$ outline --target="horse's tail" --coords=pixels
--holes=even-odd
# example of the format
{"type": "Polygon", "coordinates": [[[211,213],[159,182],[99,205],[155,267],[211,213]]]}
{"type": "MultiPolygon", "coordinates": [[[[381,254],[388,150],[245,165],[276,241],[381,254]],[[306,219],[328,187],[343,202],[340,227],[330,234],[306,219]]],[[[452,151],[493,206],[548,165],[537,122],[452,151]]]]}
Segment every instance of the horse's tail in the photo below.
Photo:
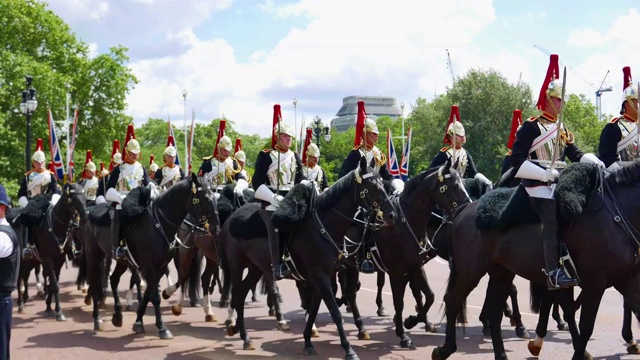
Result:
{"type": "MultiPolygon", "coordinates": [[[[453,251],[451,241],[449,247],[450,259],[449,257],[450,270],[450,274],[448,279],[446,293],[445,297],[450,297],[454,289],[457,279],[457,273],[455,269],[455,262],[453,256],[453,251]]],[[[456,314],[457,322],[462,325],[464,331],[464,326],[467,321],[467,315],[466,298],[462,304],[460,308],[456,310],[456,314]]],[[[445,300],[445,305],[447,302],[445,300]]]]}
{"type": "Polygon", "coordinates": [[[535,314],[539,314],[545,294],[547,291],[546,285],[536,283],[534,282],[530,282],[530,305],[531,311],[535,314]]]}
{"type": "Polygon", "coordinates": [[[188,276],[182,291],[187,288],[191,301],[198,297],[200,285],[201,285],[200,275],[202,267],[202,259],[203,257],[199,251],[193,258],[188,270],[188,276]],[[191,297],[195,297],[192,299],[191,297]]]}
{"type": "Polygon", "coordinates": [[[226,308],[228,304],[231,293],[231,278],[229,260],[225,251],[224,250],[219,252],[220,266],[222,270],[223,278],[223,283],[221,288],[220,286],[220,295],[219,308],[226,308]]]}
{"type": "Polygon", "coordinates": [[[88,282],[87,267],[87,261],[86,256],[84,250],[81,255],[78,258],[73,260],[73,263],[77,264],[78,269],[78,273],[76,283],[77,286],[81,286],[88,282]]]}
{"type": "Polygon", "coordinates": [[[266,295],[268,294],[267,287],[267,282],[265,276],[266,276],[264,272],[263,274],[260,281],[260,294],[262,295],[266,295]]]}

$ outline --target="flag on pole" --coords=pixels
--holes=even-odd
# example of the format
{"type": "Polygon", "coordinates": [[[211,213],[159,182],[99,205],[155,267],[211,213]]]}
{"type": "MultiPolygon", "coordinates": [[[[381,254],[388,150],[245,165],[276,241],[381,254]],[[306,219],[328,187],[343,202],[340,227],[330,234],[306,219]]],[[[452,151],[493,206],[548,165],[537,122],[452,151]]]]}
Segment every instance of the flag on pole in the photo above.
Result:
{"type": "Polygon", "coordinates": [[[50,148],[50,152],[54,170],[57,179],[60,180],[64,179],[65,171],[63,161],[61,156],[59,144],[55,128],[55,123],[53,119],[51,110],[49,110],[48,113],[49,142],[50,148]]]}
{"type": "Polygon", "coordinates": [[[76,143],[76,137],[78,117],[79,112],[77,107],[74,113],[74,118],[71,135],[69,141],[68,149],[69,153],[69,161],[67,165],[67,178],[69,182],[74,182],[74,151],[76,143]]]}
{"type": "Polygon", "coordinates": [[[399,169],[395,150],[392,142],[392,138],[390,129],[387,129],[387,138],[388,156],[387,160],[388,164],[388,170],[391,175],[395,178],[401,178],[399,169]]]}
{"type": "Polygon", "coordinates": [[[403,149],[403,153],[400,166],[400,173],[403,181],[407,181],[409,173],[409,164],[410,152],[411,142],[412,130],[413,129],[409,128],[407,134],[407,140],[405,145],[405,149],[403,149]]]}
{"type": "Polygon", "coordinates": [[[168,121],[169,139],[171,139],[170,143],[166,146],[173,145],[176,150],[175,165],[181,166],[180,165],[180,158],[178,148],[175,139],[173,128],[170,121],[170,117],[169,116],[168,121]]]}
{"type": "Polygon", "coordinates": [[[194,128],[195,120],[195,111],[196,110],[192,109],[192,120],[189,135],[188,150],[187,155],[188,153],[188,172],[191,173],[192,171],[192,159],[193,143],[195,127],[194,128]]]}

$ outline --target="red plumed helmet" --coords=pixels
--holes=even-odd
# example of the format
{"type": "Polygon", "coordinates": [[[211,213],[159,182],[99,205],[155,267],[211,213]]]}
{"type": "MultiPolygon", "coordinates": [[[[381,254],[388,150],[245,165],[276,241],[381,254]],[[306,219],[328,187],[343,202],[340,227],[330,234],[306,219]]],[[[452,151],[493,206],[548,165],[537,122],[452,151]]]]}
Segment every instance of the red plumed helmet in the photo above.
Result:
{"type": "Polygon", "coordinates": [[[175,147],[175,140],[173,136],[169,135],[168,137],[167,144],[166,146],[170,146],[170,145],[175,147]]]}
{"type": "Polygon", "coordinates": [[[243,150],[242,146],[242,142],[241,138],[237,138],[236,141],[235,146],[234,153],[238,153],[236,152],[243,150]]]}
{"type": "Polygon", "coordinates": [[[221,121],[220,119],[220,123],[214,149],[214,155],[213,153],[214,158],[217,158],[219,153],[218,149],[218,145],[220,140],[225,134],[226,124],[226,120],[222,119],[221,121]]]}
{"type": "Polygon", "coordinates": [[[40,138],[38,138],[36,144],[36,150],[34,151],[44,151],[43,144],[43,140],[40,138]]]}
{"type": "Polygon", "coordinates": [[[151,153],[150,158],[149,165],[153,164],[154,162],[154,155],[152,154],[151,153]]]}
{"type": "MultiPolygon", "coordinates": [[[[134,131],[134,127],[133,123],[128,125],[124,144],[124,149],[122,150],[126,150],[128,149],[129,141],[132,139],[136,139],[136,137],[134,131]]],[[[122,153],[122,158],[123,162],[125,162],[127,157],[127,151],[123,151],[122,153]]]]}
{"type": "Polygon", "coordinates": [[[304,143],[303,151],[302,156],[302,162],[303,166],[307,164],[307,150],[312,139],[312,129],[307,127],[306,131],[306,135],[304,143]]]}
{"type": "MultiPolygon", "coordinates": [[[[448,136],[451,125],[455,122],[460,122],[460,118],[459,107],[456,105],[452,105],[449,119],[446,126],[445,131],[445,136],[444,134],[443,142],[448,144],[452,144],[450,137],[448,136]]],[[[464,132],[460,135],[465,135],[464,132]]]]}
{"type": "Polygon", "coordinates": [[[358,111],[357,113],[356,126],[354,143],[354,147],[359,146],[362,142],[362,138],[364,135],[366,115],[365,105],[364,101],[361,100],[357,102],[358,111]]]}
{"type": "Polygon", "coordinates": [[[547,92],[549,85],[553,80],[557,79],[560,73],[559,68],[559,56],[556,54],[550,54],[550,61],[548,69],[540,91],[539,97],[538,101],[536,105],[539,110],[545,111],[546,97],[547,92]]]}
{"type": "Polygon", "coordinates": [[[120,148],[119,141],[118,139],[115,139],[113,143],[112,151],[110,161],[109,172],[111,172],[115,166],[116,165],[114,161],[113,160],[114,155],[118,152],[120,152],[120,148]]]}
{"type": "Polygon", "coordinates": [[[517,131],[522,124],[522,114],[521,110],[517,109],[513,112],[512,124],[511,125],[511,129],[508,141],[507,146],[508,149],[512,149],[513,145],[515,141],[517,131]]]}
{"type": "Polygon", "coordinates": [[[92,152],[91,150],[87,150],[86,153],[85,161],[81,178],[87,178],[87,172],[86,167],[89,162],[93,162],[92,156],[92,152]]]}
{"type": "Polygon", "coordinates": [[[272,137],[271,148],[275,148],[277,141],[276,131],[275,130],[278,123],[282,118],[281,110],[281,106],[279,104],[275,104],[273,107],[274,109],[272,125],[272,137]]]}
{"type": "Polygon", "coordinates": [[[632,81],[631,70],[629,66],[625,66],[624,68],[623,66],[623,92],[627,87],[632,85],[632,81]]]}

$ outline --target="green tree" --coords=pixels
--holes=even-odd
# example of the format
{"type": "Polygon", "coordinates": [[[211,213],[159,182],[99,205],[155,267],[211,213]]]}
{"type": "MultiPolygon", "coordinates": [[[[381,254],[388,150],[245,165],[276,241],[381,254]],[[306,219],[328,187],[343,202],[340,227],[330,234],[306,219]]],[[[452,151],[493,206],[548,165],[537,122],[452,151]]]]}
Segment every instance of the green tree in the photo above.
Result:
{"type": "Polygon", "coordinates": [[[568,129],[574,133],[575,138],[575,142],[583,152],[591,152],[597,154],[600,135],[606,123],[598,119],[595,106],[583,94],[579,95],[571,94],[568,98],[564,105],[563,118],[568,129]]]}

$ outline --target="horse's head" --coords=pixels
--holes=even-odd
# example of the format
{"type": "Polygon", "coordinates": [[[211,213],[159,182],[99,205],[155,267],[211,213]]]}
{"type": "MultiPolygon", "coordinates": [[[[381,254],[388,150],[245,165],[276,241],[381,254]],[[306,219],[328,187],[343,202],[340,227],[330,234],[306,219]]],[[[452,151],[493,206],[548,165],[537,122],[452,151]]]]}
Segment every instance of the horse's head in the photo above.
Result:
{"type": "Polygon", "coordinates": [[[394,224],[396,216],[394,207],[385,190],[383,182],[380,176],[374,172],[372,168],[367,165],[366,159],[362,157],[358,168],[354,170],[355,180],[357,184],[358,198],[359,205],[376,213],[376,217],[378,221],[384,221],[385,225],[389,226],[394,224]]]}
{"type": "Polygon", "coordinates": [[[209,183],[205,177],[199,177],[194,173],[192,173],[188,183],[189,189],[190,199],[187,203],[187,211],[192,217],[197,219],[208,231],[212,226],[214,230],[219,228],[219,221],[214,194],[209,183]]]}
{"type": "Polygon", "coordinates": [[[86,196],[83,188],[80,184],[74,183],[66,183],[63,188],[63,193],[59,201],[63,202],[64,206],[74,210],[78,213],[83,221],[86,220],[86,196]]]}

